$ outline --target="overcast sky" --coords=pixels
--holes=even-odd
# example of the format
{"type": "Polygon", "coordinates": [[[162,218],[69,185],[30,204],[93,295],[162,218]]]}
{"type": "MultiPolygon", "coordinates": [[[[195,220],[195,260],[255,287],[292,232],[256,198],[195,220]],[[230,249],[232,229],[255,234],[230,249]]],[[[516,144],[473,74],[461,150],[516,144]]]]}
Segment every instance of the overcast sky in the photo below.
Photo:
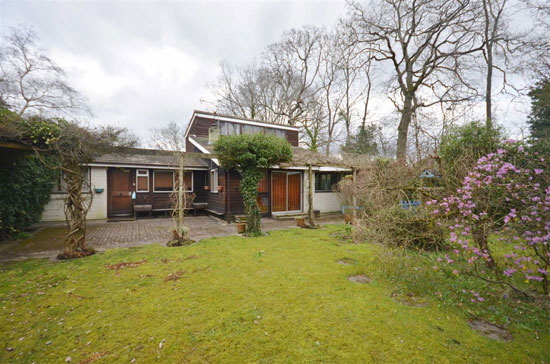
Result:
{"type": "Polygon", "coordinates": [[[88,99],[94,114],[92,123],[113,124],[130,128],[144,139],[149,128],[173,121],[187,123],[194,109],[211,109],[215,106],[200,100],[210,99],[207,85],[215,80],[219,72],[219,63],[223,60],[233,64],[247,64],[257,57],[266,45],[277,41],[284,30],[308,24],[331,26],[344,11],[345,0],[305,1],[57,1],[12,1],[0,0],[0,27],[3,34],[9,26],[23,24],[32,25],[41,39],[40,43],[57,63],[67,71],[71,82],[88,99]]]}
{"type": "MultiPolygon", "coordinates": [[[[309,24],[331,27],[345,11],[345,0],[240,1],[49,1],[0,0],[0,32],[4,33],[10,25],[32,25],[41,38],[40,45],[48,50],[51,57],[67,71],[70,81],[88,100],[94,114],[90,121],[94,124],[112,124],[130,128],[143,140],[147,140],[147,131],[152,127],[162,126],[173,120],[186,125],[194,109],[211,110],[215,108],[207,85],[215,81],[219,73],[219,65],[221,61],[239,65],[249,64],[260,55],[265,46],[279,40],[283,31],[309,24]]],[[[521,98],[511,103],[509,98],[496,97],[494,101],[496,118],[507,127],[512,137],[520,136],[530,103],[521,98]]],[[[383,92],[374,97],[378,119],[396,112],[383,92]]],[[[478,115],[482,115],[482,104],[478,115]]]]}

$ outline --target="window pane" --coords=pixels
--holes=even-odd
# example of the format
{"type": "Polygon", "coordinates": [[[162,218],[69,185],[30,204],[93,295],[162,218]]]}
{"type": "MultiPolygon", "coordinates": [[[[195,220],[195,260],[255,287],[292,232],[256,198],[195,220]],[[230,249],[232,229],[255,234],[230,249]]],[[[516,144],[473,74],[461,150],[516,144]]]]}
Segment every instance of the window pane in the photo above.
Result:
{"type": "Polygon", "coordinates": [[[218,173],[217,169],[214,169],[210,171],[210,187],[211,191],[216,192],[218,187],[218,173]]]}
{"type": "Polygon", "coordinates": [[[138,181],[137,190],[138,192],[143,191],[148,191],[148,177],[138,176],[137,181],[138,181]]]}
{"type": "MultiPolygon", "coordinates": [[[[184,172],[184,187],[186,191],[191,191],[193,187],[192,180],[193,176],[193,172],[191,171],[186,171],[188,172],[184,172]]],[[[174,189],[178,191],[179,185],[179,174],[180,173],[176,172],[175,179],[175,185],[174,189]]]]}
{"type": "Polygon", "coordinates": [[[155,191],[173,191],[173,172],[169,171],[155,171],[154,176],[155,191]]]}

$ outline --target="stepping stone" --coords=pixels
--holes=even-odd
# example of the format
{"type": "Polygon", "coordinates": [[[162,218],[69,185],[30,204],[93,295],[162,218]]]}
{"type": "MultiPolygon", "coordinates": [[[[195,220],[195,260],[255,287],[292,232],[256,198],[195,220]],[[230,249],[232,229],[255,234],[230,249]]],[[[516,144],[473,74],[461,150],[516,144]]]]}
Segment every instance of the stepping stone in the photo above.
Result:
{"type": "Polygon", "coordinates": [[[493,340],[506,342],[511,340],[512,338],[511,334],[503,327],[480,320],[469,320],[469,326],[476,331],[485,336],[493,340]]]}
{"type": "Polygon", "coordinates": [[[371,282],[371,279],[365,275],[354,275],[356,276],[351,276],[347,278],[350,281],[355,283],[366,284],[371,282]]]}

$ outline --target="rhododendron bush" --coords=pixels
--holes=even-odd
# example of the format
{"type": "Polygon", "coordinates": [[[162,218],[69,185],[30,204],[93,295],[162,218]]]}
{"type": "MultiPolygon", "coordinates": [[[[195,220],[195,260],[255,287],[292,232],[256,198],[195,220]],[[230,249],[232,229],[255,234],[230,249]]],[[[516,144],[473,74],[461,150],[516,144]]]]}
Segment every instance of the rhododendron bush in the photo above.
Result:
{"type": "MultiPolygon", "coordinates": [[[[455,194],[438,201],[429,201],[434,213],[450,221],[450,239],[454,249],[439,261],[453,266],[453,273],[458,274],[462,273],[474,275],[488,282],[509,286],[518,291],[523,292],[516,283],[523,281],[528,284],[534,284],[548,294],[550,274],[550,186],[548,161],[532,148],[521,143],[508,140],[502,148],[479,159],[473,170],[465,177],[462,185],[455,194]],[[494,236],[499,247],[497,260],[488,240],[494,236]],[[455,264],[461,262],[467,264],[455,264]]],[[[481,301],[481,297],[474,292],[471,299],[481,301]]]]}

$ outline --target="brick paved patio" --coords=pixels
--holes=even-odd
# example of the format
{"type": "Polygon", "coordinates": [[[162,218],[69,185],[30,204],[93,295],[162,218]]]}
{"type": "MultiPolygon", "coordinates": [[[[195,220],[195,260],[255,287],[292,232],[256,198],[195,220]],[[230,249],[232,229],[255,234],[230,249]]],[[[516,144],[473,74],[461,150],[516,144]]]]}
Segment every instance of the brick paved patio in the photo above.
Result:
{"type": "MultiPolygon", "coordinates": [[[[171,236],[172,218],[155,218],[153,219],[141,219],[134,221],[110,222],[88,222],[87,239],[88,245],[98,250],[104,250],[114,248],[130,247],[153,243],[165,244],[171,236]]],[[[28,239],[18,242],[8,242],[0,243],[0,261],[17,260],[36,257],[55,257],[63,249],[63,238],[66,230],[63,224],[52,224],[43,226],[28,239]]],[[[230,224],[211,216],[185,217],[185,224],[190,230],[190,238],[196,241],[206,238],[232,235],[236,234],[236,224],[230,224]]],[[[266,218],[262,220],[262,228],[266,231],[296,227],[294,220],[282,221],[266,218]]],[[[342,222],[342,217],[327,217],[316,220],[321,224],[342,222]]]]}

